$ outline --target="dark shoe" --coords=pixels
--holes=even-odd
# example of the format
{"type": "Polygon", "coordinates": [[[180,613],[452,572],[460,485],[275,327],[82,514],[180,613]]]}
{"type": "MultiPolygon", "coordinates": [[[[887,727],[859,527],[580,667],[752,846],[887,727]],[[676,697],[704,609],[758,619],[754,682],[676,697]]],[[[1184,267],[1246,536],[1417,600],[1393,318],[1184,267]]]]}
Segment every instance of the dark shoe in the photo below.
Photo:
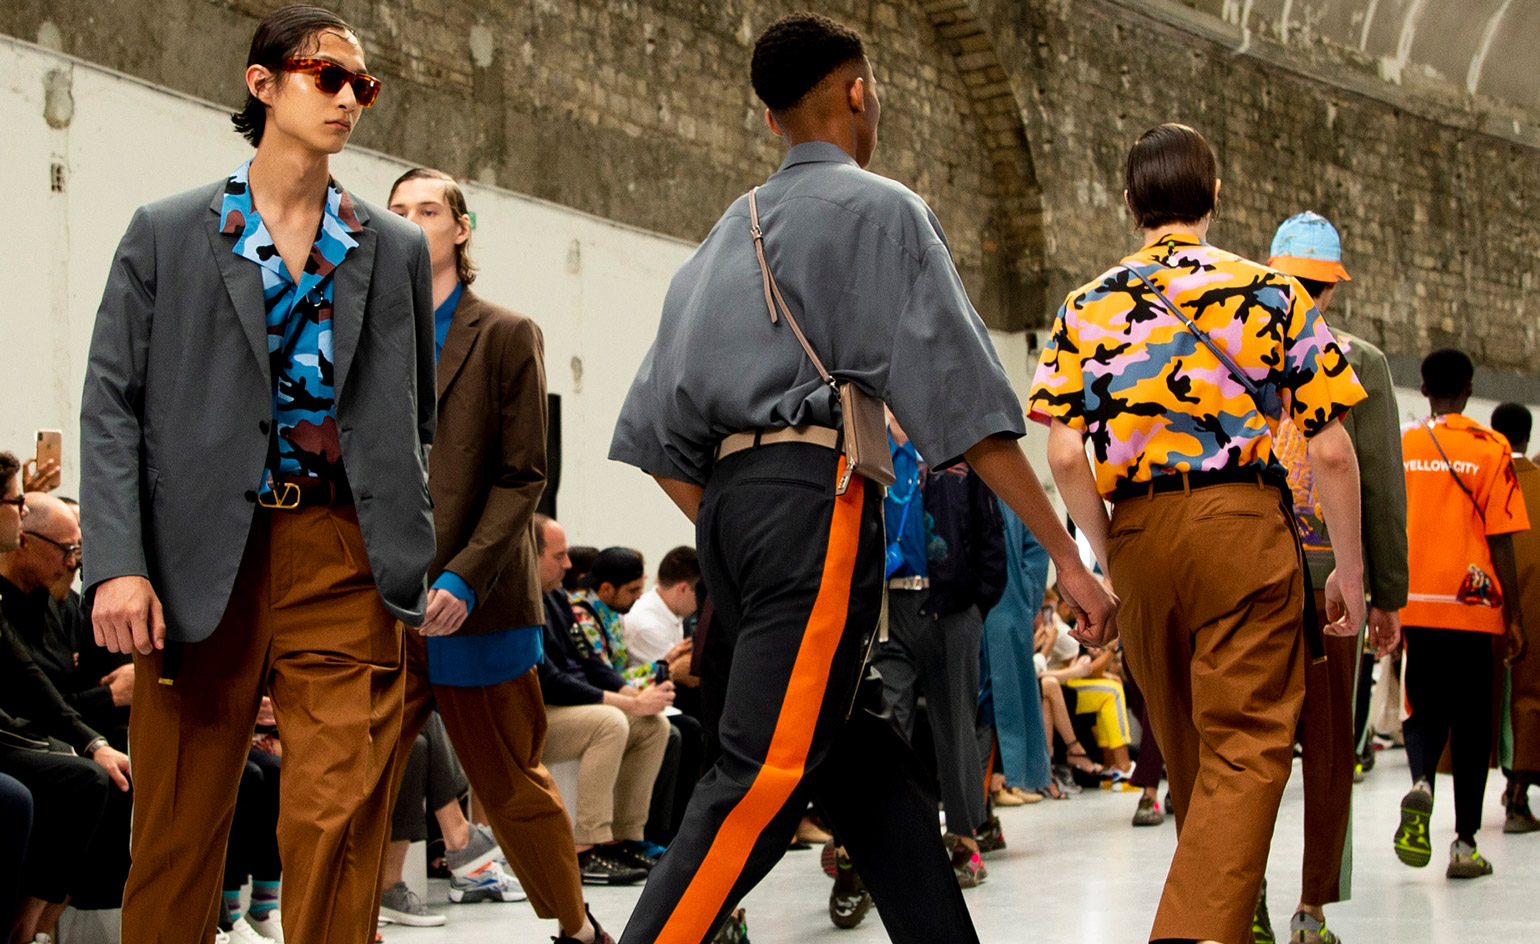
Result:
{"type": "Polygon", "coordinates": [[[1075,774],[1067,765],[1054,765],[1052,769],[1053,781],[1065,795],[1072,796],[1082,793],[1084,788],[1077,782],[1075,774]]]}
{"type": "Polygon", "coordinates": [[[1377,752],[1371,744],[1359,756],[1359,763],[1363,772],[1367,773],[1373,770],[1376,763],[1377,752]]]}
{"type": "Polygon", "coordinates": [[[1479,854],[1474,845],[1458,839],[1451,844],[1449,864],[1446,871],[1446,877],[1463,879],[1485,876],[1493,873],[1493,866],[1479,854]]]}
{"type": "Polygon", "coordinates": [[[1253,944],[1276,944],[1276,935],[1271,925],[1266,902],[1266,883],[1264,879],[1254,914],[1252,932],[1252,938],[1253,944]]]}
{"type": "Polygon", "coordinates": [[[948,836],[949,845],[952,845],[951,864],[959,885],[963,889],[975,888],[988,878],[988,873],[980,855],[952,836],[948,836]]]}
{"type": "Polygon", "coordinates": [[[600,852],[603,848],[607,853],[607,847],[596,847],[585,852],[579,853],[577,857],[582,883],[601,885],[628,885],[643,881],[648,874],[646,869],[621,863],[600,852]]]}
{"type": "Polygon", "coordinates": [[[823,847],[820,858],[821,869],[831,878],[836,878],[836,864],[837,850],[834,842],[831,838],[823,847]]]}
{"type": "Polygon", "coordinates": [[[1401,821],[1394,837],[1394,846],[1397,857],[1405,864],[1419,868],[1426,867],[1431,860],[1431,844],[1429,834],[1429,826],[1433,804],[1432,792],[1423,788],[1425,781],[1419,781],[1417,785],[1402,798],[1401,805],[1401,821]]]}
{"type": "Polygon", "coordinates": [[[621,841],[621,842],[599,847],[606,857],[622,865],[643,869],[649,873],[657,864],[658,858],[651,854],[649,848],[642,843],[634,841],[621,841]]]}
{"type": "Polygon", "coordinates": [[[711,944],[750,944],[746,920],[746,909],[738,908],[727,917],[722,926],[712,940],[711,944]]]}
{"type": "Polygon", "coordinates": [[[1141,796],[1136,812],[1132,820],[1132,826],[1159,826],[1165,821],[1165,815],[1161,808],[1159,803],[1155,798],[1146,794],[1141,796]]]}
{"type": "Polygon", "coordinates": [[[1503,833],[1527,833],[1540,830],[1540,821],[1532,814],[1527,798],[1527,785],[1509,785],[1504,797],[1506,812],[1503,833]]]}
{"type": "Polygon", "coordinates": [[[1298,912],[1291,918],[1289,944],[1342,944],[1340,937],[1327,929],[1325,923],[1304,912],[1298,912]]]}
{"type": "MultiPolygon", "coordinates": [[[[614,939],[605,932],[597,920],[592,914],[591,909],[584,906],[589,921],[592,925],[595,933],[594,944],[615,944],[614,939]]],[[[552,937],[553,944],[580,944],[577,938],[566,936],[552,937]]]]}
{"type": "Polygon", "coordinates": [[[836,859],[836,872],[828,906],[831,921],[837,929],[850,929],[859,926],[872,906],[872,900],[848,856],[838,855],[836,859]]]}
{"type": "Polygon", "coordinates": [[[976,835],[980,853],[987,854],[1003,850],[1007,847],[1000,822],[997,816],[991,816],[982,829],[978,831],[976,835]]]}

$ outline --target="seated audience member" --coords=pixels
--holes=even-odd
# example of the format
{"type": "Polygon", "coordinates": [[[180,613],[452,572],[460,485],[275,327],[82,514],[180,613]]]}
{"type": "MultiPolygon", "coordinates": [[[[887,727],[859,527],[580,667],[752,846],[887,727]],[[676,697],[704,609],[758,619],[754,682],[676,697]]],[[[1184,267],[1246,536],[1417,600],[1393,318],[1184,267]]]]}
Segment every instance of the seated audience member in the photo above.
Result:
{"type": "MultiPolygon", "coordinates": [[[[32,658],[28,650],[0,614],[0,746],[0,771],[24,785],[33,797],[33,823],[20,883],[21,899],[9,931],[11,941],[34,941],[40,935],[50,935],[79,879],[93,870],[80,868],[81,859],[87,860],[109,790],[128,791],[129,761],[71,709],[32,658]]],[[[26,503],[18,478],[19,464],[10,453],[0,453],[0,554],[10,554],[22,545],[26,503]]]]}
{"type": "Polygon", "coordinates": [[[637,690],[591,648],[579,646],[576,609],[560,586],[568,563],[565,533],[555,521],[539,514],[535,519],[541,586],[545,596],[544,661],[539,670],[548,721],[543,759],[548,764],[577,759],[581,764],[574,815],[574,834],[583,881],[590,884],[629,884],[642,880],[657,860],[645,853],[642,843],[652,789],[662,760],[670,728],[661,713],[673,700],[673,684],[668,682],[637,690]]]}
{"type": "Polygon", "coordinates": [[[591,571],[593,563],[599,552],[598,548],[590,546],[571,546],[567,553],[571,565],[561,581],[562,588],[570,593],[582,589],[585,580],[591,571]]]}
{"type": "MultiPolygon", "coordinates": [[[[1053,637],[1044,648],[1043,654],[1047,662],[1044,677],[1055,679],[1063,686],[1066,708],[1072,714],[1094,714],[1093,732],[1103,755],[1103,762],[1119,775],[1127,775],[1132,769],[1129,753],[1130,735],[1125,693],[1121,681],[1108,671],[1116,655],[1116,649],[1110,646],[1093,655],[1081,655],[1079,645],[1069,634],[1071,628],[1065,617],[1069,610],[1058,595],[1053,594],[1054,609],[1049,619],[1053,637]]],[[[1066,745],[1066,758],[1086,753],[1077,743],[1074,748],[1066,745]]],[[[1071,764],[1085,768],[1071,759],[1071,764]]]]}
{"type": "Polygon", "coordinates": [[[226,855],[223,888],[224,921],[221,926],[231,937],[232,944],[260,944],[264,941],[284,942],[278,903],[282,869],[277,842],[281,750],[271,698],[263,696],[246,764],[241,778],[226,855]],[[248,878],[252,881],[249,908],[242,909],[241,892],[248,878]]]}
{"type": "Polygon", "coordinates": [[[660,561],[656,586],[642,595],[623,616],[624,638],[631,663],[649,665],[668,656],[684,639],[684,620],[697,610],[695,584],[701,579],[695,549],[683,545],[669,551],[660,561]]]}
{"type": "MultiPolygon", "coordinates": [[[[18,640],[63,699],[79,714],[85,726],[102,735],[116,749],[126,749],[128,704],[133,670],[115,671],[116,697],[95,667],[82,674],[75,664],[78,652],[90,666],[97,658],[93,638],[83,649],[74,637],[81,632],[81,614],[55,598],[58,590],[71,584],[81,561],[81,533],[77,516],[65,503],[47,493],[35,492],[26,495],[29,514],[23,528],[21,547],[0,555],[0,607],[18,640]]],[[[130,792],[110,791],[91,848],[84,852],[93,867],[82,871],[71,887],[72,904],[79,909],[112,909],[120,907],[130,862],[129,843],[132,800],[130,792]]],[[[83,632],[90,639],[88,624],[83,632]]]]}
{"type": "Polygon", "coordinates": [[[568,594],[576,621],[570,632],[581,655],[600,659],[631,682],[643,682],[650,677],[651,663],[634,660],[627,649],[623,619],[640,597],[645,583],[644,563],[640,554],[630,548],[612,547],[604,550],[594,557],[591,571],[584,579],[580,588],[568,594]]]}
{"type": "Polygon", "coordinates": [[[500,852],[489,828],[469,821],[460,802],[470,787],[440,717],[432,713],[419,734],[410,753],[393,814],[391,838],[383,866],[379,922],[421,927],[444,925],[445,915],[430,912],[422,901],[404,882],[404,867],[410,844],[429,839],[426,816],[430,811],[437,822],[443,838],[450,877],[449,900],[457,904],[487,901],[522,901],[527,897],[515,878],[503,871],[496,859],[500,852]],[[480,870],[474,878],[469,874],[473,868],[480,870]]]}

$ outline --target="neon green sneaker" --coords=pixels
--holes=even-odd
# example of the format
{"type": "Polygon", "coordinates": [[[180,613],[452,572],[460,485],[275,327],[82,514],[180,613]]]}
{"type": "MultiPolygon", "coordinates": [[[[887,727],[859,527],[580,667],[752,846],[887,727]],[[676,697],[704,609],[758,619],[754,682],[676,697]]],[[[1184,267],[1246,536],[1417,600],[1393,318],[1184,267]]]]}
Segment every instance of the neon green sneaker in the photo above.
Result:
{"type": "Polygon", "coordinates": [[[1492,874],[1493,866],[1479,854],[1474,845],[1458,839],[1451,844],[1450,853],[1450,861],[1446,871],[1446,878],[1473,878],[1492,874]]]}
{"type": "Polygon", "coordinates": [[[1289,944],[1342,944],[1340,937],[1327,929],[1324,920],[1319,920],[1305,912],[1298,912],[1291,918],[1289,944]]]}
{"type": "Polygon", "coordinates": [[[1405,864],[1419,868],[1426,867],[1431,860],[1431,844],[1429,836],[1429,826],[1434,800],[1429,789],[1425,789],[1426,781],[1420,779],[1401,801],[1401,821],[1394,837],[1394,846],[1397,857],[1405,864]]]}
{"type": "Polygon", "coordinates": [[[1267,907],[1266,890],[1266,883],[1264,879],[1254,914],[1252,930],[1252,944],[1276,944],[1276,935],[1271,925],[1267,907]]]}

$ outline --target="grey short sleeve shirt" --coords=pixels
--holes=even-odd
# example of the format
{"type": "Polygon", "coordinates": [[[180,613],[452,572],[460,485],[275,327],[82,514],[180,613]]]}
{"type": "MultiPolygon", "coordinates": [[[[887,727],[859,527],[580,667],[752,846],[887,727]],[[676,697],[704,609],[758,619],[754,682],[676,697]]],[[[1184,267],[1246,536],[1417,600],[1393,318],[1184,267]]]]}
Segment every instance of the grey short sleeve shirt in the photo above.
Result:
{"type": "MultiPolygon", "coordinates": [[[[922,199],[895,181],[862,170],[848,154],[832,144],[813,142],[791,147],[782,166],[759,190],[757,200],[768,262],[790,308],[830,372],[883,399],[928,461],[946,463],[989,435],[1025,433],[1023,411],[981,321],[966,295],[938,221],[922,199]]],[[[614,433],[609,456],[650,473],[699,484],[708,480],[715,444],[736,431],[810,424],[838,426],[838,399],[821,379],[784,319],[772,324],[765,302],[745,195],[734,202],[670,283],[658,333],[632,384],[614,433]]]]}

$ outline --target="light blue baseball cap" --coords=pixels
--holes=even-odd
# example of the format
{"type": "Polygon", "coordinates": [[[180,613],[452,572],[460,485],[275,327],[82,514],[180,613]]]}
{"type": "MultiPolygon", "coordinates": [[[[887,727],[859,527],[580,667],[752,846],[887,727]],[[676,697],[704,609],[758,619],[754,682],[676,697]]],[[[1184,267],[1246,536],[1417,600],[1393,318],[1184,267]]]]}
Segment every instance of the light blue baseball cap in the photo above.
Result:
{"type": "Polygon", "coordinates": [[[1268,265],[1289,275],[1321,282],[1333,282],[1351,280],[1341,261],[1341,241],[1333,224],[1317,213],[1306,211],[1290,218],[1280,225],[1272,241],[1268,265]]]}

